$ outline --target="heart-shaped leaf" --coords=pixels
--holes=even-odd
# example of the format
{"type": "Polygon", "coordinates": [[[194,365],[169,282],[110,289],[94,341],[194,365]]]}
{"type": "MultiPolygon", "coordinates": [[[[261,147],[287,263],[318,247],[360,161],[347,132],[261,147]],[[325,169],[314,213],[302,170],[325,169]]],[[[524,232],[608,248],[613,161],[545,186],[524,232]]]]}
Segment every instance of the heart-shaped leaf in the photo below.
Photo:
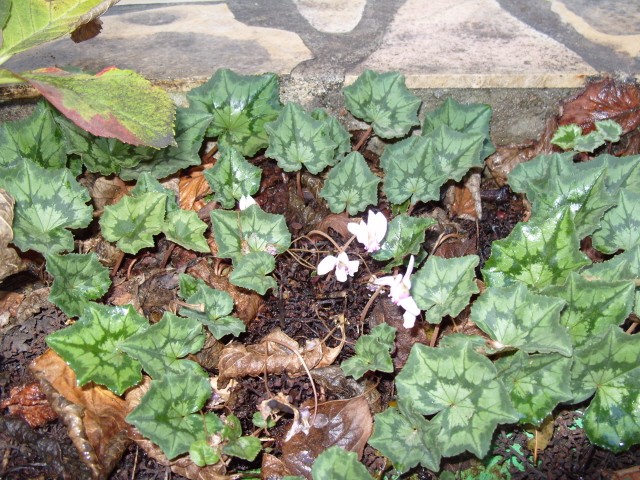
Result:
{"type": "Polygon", "coordinates": [[[262,172],[260,168],[249,163],[235,148],[227,147],[220,147],[220,156],[213,167],[204,171],[204,175],[211,188],[214,193],[213,199],[221,204],[223,208],[228,209],[234,208],[237,201],[243,196],[250,196],[254,194],[258,191],[262,172]]]}
{"type": "Polygon", "coordinates": [[[438,222],[434,219],[413,217],[402,213],[394,218],[389,222],[387,231],[380,249],[372,254],[373,258],[379,261],[393,260],[387,264],[386,269],[402,264],[404,258],[410,254],[417,255],[424,240],[425,236],[425,230],[438,222]]]}
{"type": "Polygon", "coordinates": [[[625,189],[621,189],[618,199],[618,205],[606,212],[600,224],[600,228],[593,233],[592,238],[593,246],[602,252],[611,254],[621,249],[628,250],[640,244],[640,191],[632,191],[625,189]]]}
{"type": "Polygon", "coordinates": [[[229,278],[230,282],[234,285],[251,290],[253,290],[262,295],[264,295],[268,289],[277,288],[277,282],[271,277],[267,275],[275,269],[275,259],[270,253],[257,251],[259,252],[251,252],[241,257],[239,261],[234,264],[234,269],[229,278]]]}
{"type": "Polygon", "coordinates": [[[341,367],[345,375],[358,379],[368,371],[372,371],[393,372],[393,364],[390,353],[394,346],[396,329],[385,323],[383,323],[373,328],[370,334],[360,336],[356,342],[355,347],[355,355],[342,362],[341,367]]]}
{"type": "Polygon", "coordinates": [[[319,455],[313,464],[311,471],[312,477],[315,480],[327,479],[340,480],[373,480],[366,467],[358,461],[358,458],[355,452],[349,452],[338,446],[332,446],[319,455]]]}

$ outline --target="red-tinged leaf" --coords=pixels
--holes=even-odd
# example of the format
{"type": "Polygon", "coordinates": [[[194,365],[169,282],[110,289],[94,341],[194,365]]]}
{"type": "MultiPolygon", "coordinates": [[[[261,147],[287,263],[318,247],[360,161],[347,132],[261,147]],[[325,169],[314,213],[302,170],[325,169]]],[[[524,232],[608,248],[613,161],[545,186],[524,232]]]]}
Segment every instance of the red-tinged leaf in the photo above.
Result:
{"type": "Polygon", "coordinates": [[[611,78],[606,78],[589,85],[580,93],[562,106],[559,125],[578,124],[582,129],[584,135],[595,129],[594,122],[610,119],[620,124],[624,134],[640,126],[640,88],[636,84],[617,81],[611,78]]]}
{"type": "Polygon", "coordinates": [[[97,136],[112,137],[133,145],[145,145],[158,148],[166,147],[174,142],[173,125],[175,114],[175,106],[167,93],[134,72],[110,67],[93,76],[86,74],[73,74],[57,68],[46,68],[20,74],[59,110],[81,128],[97,136]]]}

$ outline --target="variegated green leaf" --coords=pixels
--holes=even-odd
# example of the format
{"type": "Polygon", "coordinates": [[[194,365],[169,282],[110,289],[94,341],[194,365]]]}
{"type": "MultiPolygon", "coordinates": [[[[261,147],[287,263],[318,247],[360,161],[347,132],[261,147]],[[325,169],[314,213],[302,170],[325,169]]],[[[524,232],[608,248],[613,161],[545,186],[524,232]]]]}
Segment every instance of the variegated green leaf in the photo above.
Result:
{"type": "MultiPolygon", "coordinates": [[[[634,281],[640,278],[640,245],[621,253],[606,261],[594,264],[583,270],[581,274],[589,280],[603,280],[612,282],[626,280],[634,281]]],[[[640,315],[640,288],[636,287],[635,292],[635,300],[634,311],[636,315],[640,315]]]]}
{"type": "Polygon", "coordinates": [[[252,252],[266,252],[272,254],[280,254],[287,250],[291,243],[291,236],[283,216],[264,212],[256,205],[252,205],[241,211],[233,211],[215,210],[211,212],[212,227],[218,250],[218,256],[222,258],[231,258],[235,265],[246,254],[252,252]]]}
{"type": "Polygon", "coordinates": [[[618,142],[622,133],[622,128],[619,124],[612,120],[605,120],[603,121],[596,121],[595,124],[596,129],[585,135],[579,136],[575,141],[573,149],[579,152],[592,152],[603,145],[607,142],[618,142]]]}
{"type": "Polygon", "coordinates": [[[241,257],[238,261],[234,263],[234,268],[229,278],[230,282],[234,285],[247,289],[255,291],[263,296],[269,288],[277,289],[277,284],[273,277],[267,276],[275,269],[275,261],[274,256],[266,252],[258,251],[256,252],[251,252],[241,257]]]}
{"type": "Polygon", "coordinates": [[[394,346],[396,329],[383,322],[371,330],[370,334],[360,336],[356,342],[355,347],[355,355],[342,362],[341,367],[345,375],[358,379],[364,375],[367,371],[372,371],[393,372],[393,364],[390,353],[394,346]]]}
{"type": "Polygon", "coordinates": [[[410,254],[417,255],[424,240],[425,236],[425,230],[438,222],[435,219],[414,217],[405,214],[401,214],[392,219],[389,223],[387,231],[380,249],[372,254],[373,258],[379,261],[393,260],[384,268],[390,269],[395,266],[402,264],[404,258],[410,254]]]}
{"type": "Polygon", "coordinates": [[[157,379],[169,374],[174,374],[180,376],[195,375],[206,376],[205,372],[199,364],[191,360],[182,358],[191,353],[195,353],[202,349],[205,338],[203,334],[201,323],[197,319],[179,317],[166,311],[161,320],[151,326],[141,334],[132,335],[119,344],[119,348],[140,362],[145,370],[152,378],[157,379]]]}
{"type": "Polygon", "coordinates": [[[311,469],[311,475],[314,480],[330,479],[335,480],[373,480],[366,467],[358,461],[358,457],[355,452],[347,451],[339,446],[334,445],[321,453],[315,460],[311,469]]]}
{"type": "Polygon", "coordinates": [[[369,70],[365,70],[352,85],[344,88],[345,103],[346,107],[354,116],[371,124],[375,133],[382,138],[396,138],[405,136],[413,126],[419,125],[417,113],[421,103],[420,99],[412,94],[406,87],[404,76],[396,72],[390,72],[379,74],[369,70]]]}
{"type": "Polygon", "coordinates": [[[580,164],[574,163],[571,154],[554,154],[547,156],[542,155],[529,162],[519,164],[509,176],[509,183],[513,191],[525,193],[533,205],[532,212],[533,217],[549,217],[563,207],[568,207],[573,216],[578,238],[583,238],[596,230],[605,212],[615,203],[606,190],[606,172],[605,165],[601,163],[600,168],[595,168],[591,165],[584,167],[580,164]]]}
{"type": "Polygon", "coordinates": [[[180,375],[169,373],[162,377],[153,380],[149,389],[139,404],[125,419],[137,428],[141,434],[150,439],[161,448],[166,457],[170,460],[183,453],[188,452],[190,447],[195,441],[206,439],[206,432],[212,427],[211,431],[216,433],[215,426],[206,418],[213,414],[202,415],[200,411],[211,395],[211,387],[207,378],[190,373],[180,375]]]}
{"type": "Polygon", "coordinates": [[[118,203],[104,208],[104,212],[100,220],[102,235],[106,240],[117,243],[118,248],[126,253],[135,254],[142,248],[154,246],[153,236],[160,233],[164,226],[167,200],[167,196],[163,193],[150,192],[134,197],[125,195],[118,203]]]}
{"type": "Polygon", "coordinates": [[[210,251],[208,244],[204,236],[204,233],[208,227],[206,223],[199,219],[197,212],[178,209],[171,212],[167,213],[165,223],[162,230],[167,239],[187,249],[205,253],[210,251]]]}
{"type": "Polygon", "coordinates": [[[293,103],[288,103],[280,113],[276,120],[265,125],[269,138],[269,146],[264,154],[268,157],[276,159],[279,167],[288,172],[299,171],[304,165],[312,174],[318,174],[328,166],[334,164],[334,153],[337,146],[329,137],[327,124],[321,121],[314,120],[312,116],[304,111],[302,107],[293,103]]]}
{"type": "Polygon", "coordinates": [[[566,327],[572,339],[574,348],[580,348],[593,337],[602,333],[611,325],[617,326],[622,324],[627,318],[633,307],[635,287],[634,283],[630,281],[623,281],[587,280],[573,271],[566,284],[562,286],[554,286],[543,290],[543,294],[560,298],[566,301],[567,305],[561,315],[560,324],[566,327]]]}
{"type": "Polygon", "coordinates": [[[340,213],[346,210],[350,215],[354,215],[365,210],[368,206],[377,204],[378,200],[377,190],[380,179],[372,173],[363,156],[356,151],[349,154],[330,170],[324,185],[320,192],[320,196],[326,200],[332,213],[340,213]]]}
{"type": "Polygon", "coordinates": [[[268,145],[268,138],[264,125],[276,119],[281,108],[278,79],[275,74],[267,74],[256,76],[247,76],[239,75],[227,69],[219,69],[205,84],[190,91],[187,95],[192,111],[210,113],[211,123],[207,130],[207,136],[218,137],[218,142],[236,148],[245,156],[251,156],[268,145]]]}
{"type": "Polygon", "coordinates": [[[392,461],[395,469],[399,472],[405,472],[419,464],[433,471],[438,471],[441,457],[436,438],[437,430],[421,415],[414,415],[407,417],[396,408],[390,407],[375,416],[374,431],[368,443],[392,461]]]}
{"type": "Polygon", "coordinates": [[[214,193],[213,199],[221,204],[223,208],[228,209],[234,208],[237,200],[244,196],[250,196],[256,193],[259,189],[262,170],[258,167],[251,164],[234,148],[226,147],[220,147],[220,156],[213,167],[204,171],[204,175],[211,188],[214,193]]]}
{"type": "Polygon", "coordinates": [[[195,319],[207,326],[216,340],[230,334],[236,336],[245,331],[245,325],[239,318],[230,315],[234,307],[232,297],[226,292],[209,287],[204,281],[181,273],[180,278],[180,295],[189,306],[180,307],[179,314],[195,319]]]}
{"type": "Polygon", "coordinates": [[[400,204],[408,200],[413,204],[419,201],[425,202],[439,199],[441,186],[449,180],[459,181],[471,168],[482,166],[481,151],[485,137],[481,134],[460,133],[443,124],[428,135],[421,137],[411,137],[386,148],[380,161],[385,174],[383,190],[392,203],[400,204]]]}
{"type": "Polygon", "coordinates": [[[606,332],[593,338],[580,349],[575,352],[574,366],[571,373],[575,403],[588,398],[595,393],[595,396],[585,412],[584,427],[591,442],[616,453],[627,450],[630,446],[640,443],[640,417],[637,412],[640,401],[640,365],[637,360],[640,356],[640,336],[623,333],[618,327],[610,326],[606,332]]]}
{"type": "Polygon", "coordinates": [[[316,120],[321,121],[325,124],[325,131],[331,141],[336,144],[333,157],[334,159],[332,165],[336,163],[343,156],[350,152],[351,152],[351,136],[344,126],[335,118],[331,116],[322,108],[317,108],[311,114],[312,118],[316,120]]]}
{"type": "Polygon", "coordinates": [[[559,324],[561,310],[565,305],[565,301],[558,298],[532,294],[524,284],[518,283],[512,286],[502,288],[496,287],[488,288],[474,303],[471,310],[471,318],[474,323],[500,345],[504,347],[514,347],[529,353],[539,352],[544,353],[556,352],[569,357],[572,353],[572,343],[565,327],[559,324]]]}
{"type": "Polygon", "coordinates": [[[429,257],[424,266],[412,276],[411,294],[419,308],[425,312],[425,318],[429,323],[438,324],[445,315],[455,317],[469,304],[470,296],[480,291],[475,281],[475,269],[479,262],[479,257],[471,255],[462,257],[448,259],[435,256],[429,257]]]}
{"type": "Polygon", "coordinates": [[[592,243],[595,248],[605,253],[614,253],[619,250],[628,250],[640,244],[640,191],[632,191],[625,189],[621,189],[618,199],[618,205],[606,212],[601,222],[601,227],[592,234],[592,243]]]}
{"type": "Polygon", "coordinates": [[[538,426],[553,410],[561,402],[568,402],[573,398],[569,387],[570,381],[570,370],[572,363],[572,359],[556,353],[529,355],[521,350],[512,355],[500,358],[495,363],[500,377],[510,394],[511,401],[520,414],[520,423],[526,423],[538,426]]]}
{"type": "Polygon", "coordinates": [[[132,306],[112,306],[90,303],[76,323],[49,335],[46,340],[47,344],[66,361],[76,374],[78,384],[82,386],[91,381],[104,385],[119,396],[128,389],[141,381],[141,364],[126,354],[121,348],[122,343],[128,338],[147,329],[148,321],[136,312],[132,306]]]}
{"type": "Polygon", "coordinates": [[[551,139],[551,143],[558,146],[564,150],[573,150],[576,140],[582,136],[582,129],[576,124],[560,125],[551,139]]]}
{"type": "Polygon", "coordinates": [[[488,451],[493,433],[499,423],[512,423],[518,421],[519,415],[510,402],[509,395],[501,381],[497,377],[497,372],[493,364],[485,357],[473,351],[470,345],[444,348],[431,348],[421,344],[415,344],[412,349],[408,361],[396,379],[399,400],[412,404],[416,412],[427,415],[435,414],[431,422],[436,430],[436,443],[440,446],[443,456],[452,456],[468,451],[480,458],[484,457],[488,451]]]}
{"type": "Polygon", "coordinates": [[[506,239],[493,241],[491,256],[482,270],[485,283],[492,286],[504,286],[519,281],[538,289],[551,285],[563,285],[570,273],[590,263],[587,257],[579,251],[579,243],[570,211],[566,207],[554,217],[532,219],[528,222],[519,222],[506,239]]]}
{"type": "Polygon", "coordinates": [[[13,243],[23,251],[34,250],[44,253],[55,253],[73,249],[73,237],[68,228],[84,228],[92,221],[92,207],[86,204],[90,199],[88,191],[78,183],[68,169],[46,169],[27,159],[24,159],[11,168],[11,175],[0,174],[0,187],[8,192],[15,200],[13,231],[14,235],[13,243]]]}
{"type": "Polygon", "coordinates": [[[72,254],[62,255],[52,254],[46,255],[46,268],[48,273],[54,277],[49,296],[49,300],[56,304],[68,317],[78,317],[84,310],[90,301],[102,297],[107,291],[111,284],[109,269],[101,265],[96,255],[92,254],[72,254]]]}
{"type": "Polygon", "coordinates": [[[596,169],[602,167],[606,168],[607,176],[606,174],[605,183],[607,190],[612,197],[617,197],[621,189],[626,189],[636,192],[640,191],[640,155],[626,156],[618,157],[607,154],[601,154],[588,162],[580,163],[581,167],[586,169],[590,167],[596,169]]]}
{"type": "Polygon", "coordinates": [[[445,125],[461,133],[476,133],[484,135],[483,147],[480,158],[484,159],[496,151],[490,139],[490,123],[492,115],[492,110],[490,105],[484,104],[463,104],[459,103],[451,97],[448,97],[441,106],[425,115],[422,131],[422,135],[426,135],[432,132],[440,125],[445,125]]]}
{"type": "Polygon", "coordinates": [[[244,459],[249,461],[253,461],[262,449],[262,445],[260,439],[256,437],[247,435],[248,436],[241,436],[229,441],[223,446],[222,451],[227,455],[228,455],[244,459]]]}

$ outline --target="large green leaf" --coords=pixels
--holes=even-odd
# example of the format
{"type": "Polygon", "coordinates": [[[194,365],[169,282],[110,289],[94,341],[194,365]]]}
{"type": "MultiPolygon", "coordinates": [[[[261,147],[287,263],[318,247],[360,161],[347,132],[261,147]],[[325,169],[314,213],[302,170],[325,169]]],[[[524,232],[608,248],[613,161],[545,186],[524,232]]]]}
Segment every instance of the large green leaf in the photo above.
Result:
{"type": "Polygon", "coordinates": [[[566,402],[572,400],[572,394],[569,387],[570,381],[570,370],[572,363],[572,359],[556,353],[529,355],[521,350],[512,355],[500,358],[495,363],[500,377],[510,394],[511,401],[521,415],[520,422],[539,426],[560,402],[566,402]]]}
{"type": "Polygon", "coordinates": [[[448,97],[441,106],[425,115],[422,131],[422,135],[426,135],[432,132],[440,125],[445,125],[461,133],[476,133],[484,135],[483,147],[480,158],[484,159],[496,151],[490,139],[490,124],[492,113],[491,106],[486,104],[463,104],[459,103],[451,97],[448,97]]]}
{"type": "Polygon", "coordinates": [[[607,174],[605,181],[607,190],[612,196],[616,197],[622,188],[637,192],[640,191],[640,155],[618,157],[606,154],[602,154],[588,162],[581,164],[585,169],[590,167],[596,169],[603,165],[606,168],[607,174]]]}
{"type": "Polygon", "coordinates": [[[124,340],[120,345],[120,349],[139,361],[145,370],[152,378],[157,379],[169,374],[184,376],[193,374],[202,376],[206,374],[197,362],[182,358],[191,353],[195,353],[202,349],[205,338],[203,334],[201,323],[197,319],[179,317],[166,311],[161,320],[150,327],[140,334],[133,335],[124,340]]]}
{"type": "Polygon", "coordinates": [[[288,249],[291,243],[291,236],[283,216],[264,212],[256,205],[252,205],[241,211],[233,211],[215,210],[211,212],[212,226],[218,249],[218,256],[222,258],[231,258],[235,265],[243,255],[252,252],[265,252],[273,254],[282,253],[288,249]]]}
{"type": "Polygon", "coordinates": [[[474,351],[470,345],[442,348],[431,348],[421,344],[415,344],[404,367],[396,379],[399,400],[412,404],[417,413],[428,415],[436,414],[431,422],[436,430],[436,443],[440,446],[443,456],[452,456],[468,451],[480,458],[485,456],[490,446],[492,434],[498,424],[517,422],[519,415],[510,402],[508,393],[501,381],[497,377],[497,372],[494,366],[488,359],[474,351]]]}
{"type": "Polygon", "coordinates": [[[585,413],[584,427],[591,442],[614,452],[621,452],[640,442],[640,417],[637,412],[640,401],[640,365],[637,360],[640,356],[640,337],[636,335],[628,335],[615,326],[610,326],[606,332],[593,338],[580,349],[575,352],[575,359],[572,371],[572,385],[575,403],[585,399],[596,393],[585,413]]]}
{"type": "Polygon", "coordinates": [[[3,123],[0,127],[0,171],[14,166],[23,159],[28,159],[45,168],[63,168],[67,166],[67,153],[63,133],[55,121],[52,109],[46,102],[40,101],[31,115],[24,119],[16,121],[3,123]]]}
{"type": "Polygon", "coordinates": [[[566,207],[552,218],[533,218],[528,222],[518,223],[512,232],[504,240],[493,241],[491,254],[482,271],[485,283],[494,286],[504,286],[519,281],[538,289],[551,285],[563,285],[570,273],[591,262],[579,250],[579,244],[570,210],[566,207]]]}
{"type": "Polygon", "coordinates": [[[396,329],[385,323],[383,323],[373,328],[370,334],[360,336],[356,342],[355,347],[355,355],[342,362],[341,367],[345,375],[358,379],[364,375],[367,371],[372,371],[393,372],[393,364],[390,353],[394,346],[396,329]]]}
{"type": "Polygon", "coordinates": [[[401,214],[392,219],[389,223],[387,231],[380,249],[372,254],[373,258],[379,261],[393,260],[386,265],[386,269],[402,264],[404,258],[411,254],[416,255],[419,253],[421,245],[424,241],[426,229],[437,223],[435,219],[414,217],[405,214],[401,214]]]}
{"type": "Polygon", "coordinates": [[[351,142],[351,136],[339,120],[330,115],[323,108],[319,108],[310,113],[313,119],[321,121],[325,123],[325,131],[331,141],[337,145],[334,152],[334,163],[336,163],[339,158],[347,154],[352,151],[351,142]]]}
{"type": "Polygon", "coordinates": [[[24,252],[31,249],[44,253],[54,253],[73,249],[73,235],[66,229],[86,227],[92,221],[92,207],[86,204],[90,199],[88,191],[78,183],[68,169],[46,169],[25,158],[10,169],[10,175],[0,174],[0,187],[7,191],[15,199],[14,222],[14,244],[24,252]]]}
{"type": "Polygon", "coordinates": [[[207,224],[200,219],[196,211],[188,210],[178,209],[167,213],[165,223],[162,230],[167,239],[183,247],[183,248],[205,253],[211,252],[203,233],[208,229],[207,224]]]}
{"type": "Polygon", "coordinates": [[[437,430],[421,415],[406,416],[396,408],[390,407],[375,416],[374,431],[368,443],[392,461],[395,469],[399,472],[405,472],[419,464],[433,471],[438,471],[441,457],[436,438],[437,430]]]}
{"type": "Polygon", "coordinates": [[[404,76],[396,72],[390,72],[379,74],[369,70],[365,70],[352,85],[344,88],[345,104],[347,109],[355,116],[371,124],[375,133],[382,138],[396,138],[405,136],[413,126],[419,125],[417,113],[421,103],[420,99],[412,94],[406,87],[404,76]]]}
{"type": "Polygon", "coordinates": [[[122,394],[130,387],[135,385],[141,381],[141,363],[130,357],[120,348],[123,341],[135,334],[146,331],[149,322],[136,312],[132,306],[112,306],[90,303],[75,324],[48,335],[46,343],[67,362],[76,374],[78,384],[82,386],[90,381],[104,385],[118,395],[122,394]]]}
{"type": "Polygon", "coordinates": [[[562,286],[549,287],[542,292],[546,295],[554,296],[565,300],[567,304],[561,315],[560,324],[566,327],[572,339],[574,348],[580,348],[593,337],[602,333],[611,325],[617,326],[622,324],[627,318],[633,307],[635,287],[634,283],[630,281],[587,280],[573,271],[566,284],[562,286]]]}
{"type": "Polygon", "coordinates": [[[262,170],[258,167],[251,164],[234,148],[226,147],[221,147],[220,152],[220,156],[212,168],[204,170],[204,176],[209,184],[214,194],[213,199],[221,204],[223,208],[228,209],[234,208],[237,200],[244,196],[250,196],[256,193],[259,189],[262,170]]]}
{"type": "Polygon", "coordinates": [[[148,192],[135,197],[125,196],[116,204],[105,207],[100,222],[102,234],[106,240],[117,243],[118,248],[126,253],[135,254],[142,248],[154,246],[153,236],[160,233],[164,226],[167,198],[164,193],[148,192]]]}
{"type": "Polygon", "coordinates": [[[174,143],[173,129],[175,116],[175,106],[166,92],[134,72],[110,67],[93,76],[86,74],[74,74],[55,68],[48,68],[20,74],[60,111],[77,125],[95,135],[106,137],[112,137],[133,145],[147,145],[158,149],[174,143]]]}
{"type": "Polygon", "coordinates": [[[377,190],[380,179],[371,171],[362,155],[358,152],[353,152],[349,154],[330,170],[324,185],[320,192],[320,196],[326,200],[332,212],[340,213],[346,210],[350,215],[354,215],[365,210],[367,206],[377,204],[378,200],[377,190]]]}
{"type": "Polygon", "coordinates": [[[273,289],[277,288],[277,284],[274,278],[267,275],[275,269],[275,259],[270,253],[257,251],[259,252],[251,252],[241,257],[234,265],[233,271],[229,277],[230,282],[234,285],[247,289],[255,291],[263,296],[268,289],[273,289]]]}
{"type": "Polygon", "coordinates": [[[334,164],[334,153],[337,146],[330,138],[328,132],[328,125],[324,122],[315,120],[311,115],[305,112],[301,106],[289,102],[280,113],[276,120],[265,125],[269,138],[269,146],[264,155],[276,159],[279,167],[288,172],[300,170],[304,165],[312,174],[318,174],[328,166],[334,164]]]}
{"type": "Polygon", "coordinates": [[[383,190],[392,203],[400,204],[410,199],[412,204],[439,199],[441,187],[449,180],[459,181],[473,167],[482,167],[481,151],[485,137],[481,134],[460,133],[443,124],[428,135],[422,137],[414,136],[387,147],[381,157],[380,164],[385,173],[383,190]]]}
{"type": "Polygon", "coordinates": [[[519,283],[508,287],[490,287],[474,302],[471,312],[471,320],[494,340],[504,347],[514,347],[529,353],[537,352],[544,353],[556,352],[569,357],[572,353],[572,343],[565,327],[559,324],[561,310],[565,305],[565,301],[557,298],[532,294],[524,284],[519,283]]]}
{"type": "Polygon", "coordinates": [[[217,340],[229,334],[236,336],[245,331],[245,324],[238,318],[230,315],[234,307],[233,299],[227,292],[211,288],[204,281],[181,273],[180,278],[180,295],[189,306],[181,307],[179,314],[195,319],[207,326],[217,340]]]}
{"type": "Polygon", "coordinates": [[[275,74],[267,74],[256,76],[247,76],[239,75],[227,69],[219,69],[205,84],[192,90],[187,95],[193,111],[210,113],[211,123],[207,131],[207,136],[218,137],[218,142],[237,148],[244,156],[251,156],[261,149],[267,147],[268,141],[265,124],[276,119],[281,108],[278,79],[275,74]]]}
{"type": "Polygon", "coordinates": [[[598,226],[606,210],[614,205],[614,201],[606,190],[606,165],[602,164],[597,169],[590,165],[586,168],[572,161],[572,156],[568,154],[556,154],[548,156],[542,155],[529,162],[519,164],[509,176],[509,183],[513,191],[525,193],[533,205],[532,212],[533,217],[547,217],[551,216],[560,209],[567,206],[573,215],[578,238],[582,238],[592,233],[598,226]]]}
{"type": "Polygon", "coordinates": [[[358,461],[358,458],[355,452],[349,452],[338,446],[332,446],[320,454],[315,460],[311,469],[311,473],[313,480],[323,480],[327,479],[338,480],[373,480],[366,467],[358,461]]]}
{"type": "Polygon", "coordinates": [[[628,250],[640,244],[640,191],[632,191],[625,189],[621,189],[619,196],[619,204],[605,213],[601,223],[601,227],[593,233],[592,238],[593,246],[602,252],[611,254],[621,249],[628,250]]]}
{"type": "Polygon", "coordinates": [[[126,417],[127,421],[135,426],[138,430],[161,448],[163,452],[170,460],[183,453],[188,452],[190,447],[195,441],[205,439],[209,424],[206,420],[209,415],[201,415],[199,412],[211,395],[211,387],[207,378],[193,374],[178,375],[169,373],[161,378],[153,380],[149,389],[137,407],[126,417]]]}
{"type": "Polygon", "coordinates": [[[15,54],[29,49],[46,42],[56,39],[72,32],[81,25],[86,23],[104,13],[112,5],[119,0],[58,0],[54,2],[39,0],[3,0],[2,5],[3,12],[10,5],[10,14],[2,30],[2,47],[0,51],[0,64],[15,54]]]}
{"type": "Polygon", "coordinates": [[[411,294],[419,308],[425,311],[425,318],[429,323],[438,324],[445,315],[455,317],[469,304],[470,296],[480,291],[475,281],[475,269],[479,262],[479,257],[471,255],[462,257],[448,259],[435,256],[430,256],[424,266],[412,276],[411,294]]]}
{"type": "Polygon", "coordinates": [[[95,253],[89,254],[72,254],[62,255],[52,254],[46,255],[46,268],[48,273],[54,277],[49,296],[49,300],[56,304],[67,316],[72,317],[79,316],[84,310],[91,300],[99,299],[107,292],[111,282],[109,274],[109,269],[101,265],[95,253]]]}

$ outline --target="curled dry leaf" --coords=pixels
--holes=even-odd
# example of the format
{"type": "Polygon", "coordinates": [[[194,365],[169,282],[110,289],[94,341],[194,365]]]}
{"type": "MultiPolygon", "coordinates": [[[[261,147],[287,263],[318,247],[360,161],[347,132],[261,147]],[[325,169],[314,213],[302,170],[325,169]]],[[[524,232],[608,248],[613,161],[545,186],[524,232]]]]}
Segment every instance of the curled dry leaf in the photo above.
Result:
{"type": "Polygon", "coordinates": [[[179,184],[179,192],[178,199],[180,208],[187,210],[193,210],[197,212],[203,208],[205,204],[203,197],[211,192],[210,187],[202,171],[196,170],[188,176],[180,177],[179,184]]]}
{"type": "Polygon", "coordinates": [[[338,446],[346,450],[355,452],[361,459],[364,447],[372,432],[373,426],[373,420],[366,400],[362,395],[352,399],[332,401],[318,405],[318,411],[312,426],[308,434],[298,433],[282,445],[282,456],[280,462],[266,456],[262,463],[263,478],[275,478],[272,474],[282,474],[283,470],[289,475],[299,475],[311,480],[311,467],[318,456],[327,449],[333,446],[338,446]]]}
{"type": "Polygon", "coordinates": [[[479,172],[472,172],[465,176],[462,183],[458,183],[453,185],[448,188],[445,196],[444,202],[449,212],[451,218],[460,218],[473,221],[482,218],[482,209],[480,193],[481,176],[479,172]]]}
{"type": "Polygon", "coordinates": [[[101,32],[102,28],[102,21],[98,18],[94,18],[88,22],[76,28],[71,34],[71,38],[75,43],[79,43],[88,40],[97,36],[101,32]]]}
{"type": "Polygon", "coordinates": [[[584,135],[595,129],[595,122],[610,119],[621,125],[624,134],[631,131],[640,126],[640,89],[636,83],[622,81],[611,78],[606,78],[590,84],[579,94],[565,102],[561,107],[559,125],[576,124],[582,128],[584,135]]]}
{"type": "Polygon", "coordinates": [[[301,358],[308,369],[330,365],[335,359],[344,345],[344,337],[339,347],[329,348],[318,339],[309,339],[303,348],[298,343],[279,329],[273,329],[260,343],[252,345],[232,344],[224,348],[218,363],[218,368],[220,373],[219,382],[223,386],[228,379],[246,376],[259,376],[265,374],[279,374],[298,375],[306,373],[301,358]]]}
{"type": "Polygon", "coordinates": [[[28,264],[22,260],[15,249],[8,245],[13,239],[13,233],[12,228],[14,209],[14,202],[12,197],[4,190],[0,190],[0,280],[26,269],[28,264]]]}
{"type": "Polygon", "coordinates": [[[41,427],[51,421],[55,420],[57,416],[50,406],[46,398],[46,395],[42,392],[38,383],[35,382],[12,388],[9,397],[0,403],[0,409],[8,408],[10,414],[22,417],[33,428],[41,427]]]}
{"type": "Polygon", "coordinates": [[[31,362],[30,369],[38,380],[53,409],[63,420],[67,427],[69,436],[79,452],[80,456],[91,470],[94,478],[100,479],[107,478],[110,472],[120,459],[128,443],[128,425],[125,421],[127,410],[126,402],[103,387],[90,384],[78,388],[75,373],[55,352],[49,350],[31,362]]]}
{"type": "Polygon", "coordinates": [[[347,225],[352,222],[356,223],[360,220],[351,218],[346,213],[339,214],[330,214],[324,217],[317,225],[315,229],[330,235],[329,228],[333,229],[337,233],[345,240],[347,240],[353,235],[348,231],[347,225]]]}
{"type": "Polygon", "coordinates": [[[100,176],[97,176],[94,181],[89,184],[88,187],[95,208],[94,215],[100,215],[105,207],[117,203],[127,192],[127,186],[117,177],[108,178],[100,176]]]}

